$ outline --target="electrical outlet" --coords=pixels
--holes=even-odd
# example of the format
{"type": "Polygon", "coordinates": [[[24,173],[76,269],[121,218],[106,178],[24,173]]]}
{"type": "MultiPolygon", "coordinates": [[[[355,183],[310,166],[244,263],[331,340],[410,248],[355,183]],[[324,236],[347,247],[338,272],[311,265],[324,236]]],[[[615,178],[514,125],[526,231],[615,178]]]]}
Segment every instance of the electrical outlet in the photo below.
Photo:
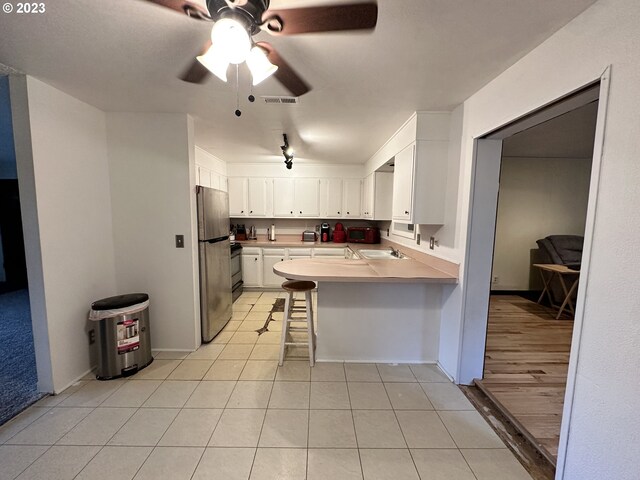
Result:
{"type": "Polygon", "coordinates": [[[433,236],[431,236],[429,240],[429,248],[432,250],[434,250],[435,246],[435,237],[433,236]]]}
{"type": "Polygon", "coordinates": [[[184,235],[176,235],[175,238],[176,248],[184,248],[184,235]]]}
{"type": "Polygon", "coordinates": [[[499,281],[499,277],[497,276],[493,276],[492,281],[493,284],[497,284],[499,281]]]}
{"type": "Polygon", "coordinates": [[[416,237],[416,244],[419,245],[420,245],[421,241],[421,234],[418,233],[416,237]]]}
{"type": "Polygon", "coordinates": [[[88,331],[89,345],[91,345],[95,343],[95,329],[92,329],[88,331]]]}

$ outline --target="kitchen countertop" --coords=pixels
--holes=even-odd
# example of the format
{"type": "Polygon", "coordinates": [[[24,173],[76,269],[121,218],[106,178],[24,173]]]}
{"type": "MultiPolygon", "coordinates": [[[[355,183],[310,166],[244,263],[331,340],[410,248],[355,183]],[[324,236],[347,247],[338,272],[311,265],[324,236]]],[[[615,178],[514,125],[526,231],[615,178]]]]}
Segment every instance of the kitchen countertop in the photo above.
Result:
{"type": "Polygon", "coordinates": [[[411,258],[401,259],[385,259],[381,260],[359,259],[312,258],[314,259],[301,259],[279,262],[272,268],[277,275],[290,279],[324,282],[404,283],[457,283],[457,278],[451,275],[411,258]]]}
{"type": "Polygon", "coordinates": [[[389,242],[378,244],[315,242],[302,242],[300,235],[279,235],[276,241],[269,241],[266,235],[259,235],[257,240],[244,240],[239,242],[243,247],[302,248],[350,248],[357,253],[360,249],[373,249],[388,250],[390,245],[400,249],[409,258],[401,259],[364,259],[322,258],[300,259],[278,262],[274,267],[274,272],[282,277],[301,280],[339,282],[440,283],[456,284],[459,278],[453,272],[457,272],[457,266],[444,261],[444,263],[456,267],[451,270],[442,265],[443,261],[431,258],[423,253],[389,242]],[[435,260],[434,264],[444,270],[428,264],[435,260]]]}

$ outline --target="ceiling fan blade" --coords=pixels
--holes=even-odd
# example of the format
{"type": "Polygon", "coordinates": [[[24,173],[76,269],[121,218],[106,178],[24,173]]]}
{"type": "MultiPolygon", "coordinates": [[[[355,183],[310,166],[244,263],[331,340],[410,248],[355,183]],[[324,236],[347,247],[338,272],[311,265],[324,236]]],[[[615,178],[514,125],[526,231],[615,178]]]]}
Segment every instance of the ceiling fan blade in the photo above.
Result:
{"type": "MultiPolygon", "coordinates": [[[[195,57],[192,62],[186,70],[180,75],[180,79],[186,82],[199,84],[204,82],[208,78],[210,71],[199,61],[195,57]]],[[[211,46],[211,41],[209,41],[204,44],[201,55],[202,54],[206,53],[211,46]]]]}
{"type": "Polygon", "coordinates": [[[273,47],[273,46],[266,42],[257,42],[256,45],[263,48],[266,52],[268,58],[271,63],[278,66],[278,70],[274,73],[274,77],[295,96],[298,97],[307,93],[312,89],[278,53],[273,47]]]}
{"type": "Polygon", "coordinates": [[[266,28],[270,33],[284,35],[349,30],[373,29],[376,25],[378,8],[375,2],[353,4],[284,9],[275,9],[266,11],[263,16],[266,28]]]}
{"type": "Polygon", "coordinates": [[[178,12],[186,14],[192,18],[204,20],[211,20],[208,10],[204,7],[194,2],[187,0],[145,0],[148,2],[168,8],[178,12]]]}

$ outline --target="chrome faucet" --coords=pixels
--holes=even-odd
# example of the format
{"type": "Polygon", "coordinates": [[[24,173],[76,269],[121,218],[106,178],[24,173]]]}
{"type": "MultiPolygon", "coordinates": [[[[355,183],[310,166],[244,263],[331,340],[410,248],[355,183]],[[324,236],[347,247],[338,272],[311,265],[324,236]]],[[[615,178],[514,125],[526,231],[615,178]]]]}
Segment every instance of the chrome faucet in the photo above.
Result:
{"type": "Polygon", "coordinates": [[[402,255],[401,252],[393,247],[390,247],[392,257],[393,256],[399,258],[401,258],[402,255]]]}

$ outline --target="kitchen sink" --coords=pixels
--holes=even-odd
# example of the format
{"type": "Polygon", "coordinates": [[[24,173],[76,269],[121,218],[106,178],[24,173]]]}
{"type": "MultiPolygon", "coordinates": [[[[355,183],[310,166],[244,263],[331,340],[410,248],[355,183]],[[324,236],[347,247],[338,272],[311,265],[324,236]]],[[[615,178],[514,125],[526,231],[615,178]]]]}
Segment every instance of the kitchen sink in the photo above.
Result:
{"type": "Polygon", "coordinates": [[[397,256],[393,254],[391,250],[364,249],[357,250],[358,255],[362,258],[375,260],[382,259],[397,260],[404,259],[409,258],[401,253],[397,256]]]}

